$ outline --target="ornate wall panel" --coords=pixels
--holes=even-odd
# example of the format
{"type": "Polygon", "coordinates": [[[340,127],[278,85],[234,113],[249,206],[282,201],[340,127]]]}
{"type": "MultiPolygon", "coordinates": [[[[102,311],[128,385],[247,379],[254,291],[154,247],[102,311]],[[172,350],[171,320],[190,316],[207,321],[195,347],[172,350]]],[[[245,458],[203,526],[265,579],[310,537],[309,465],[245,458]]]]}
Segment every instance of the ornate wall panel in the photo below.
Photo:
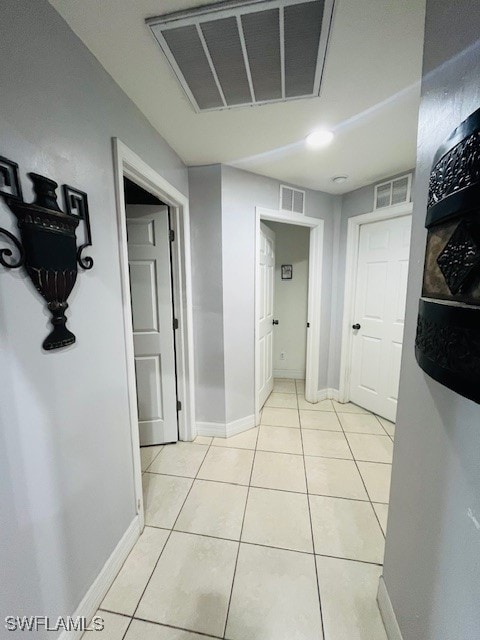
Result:
{"type": "Polygon", "coordinates": [[[439,382],[468,398],[480,403],[480,108],[470,116],[455,129],[447,140],[437,151],[430,176],[426,225],[428,232],[425,261],[422,295],[420,299],[416,341],[416,358],[423,370],[439,382]]]}

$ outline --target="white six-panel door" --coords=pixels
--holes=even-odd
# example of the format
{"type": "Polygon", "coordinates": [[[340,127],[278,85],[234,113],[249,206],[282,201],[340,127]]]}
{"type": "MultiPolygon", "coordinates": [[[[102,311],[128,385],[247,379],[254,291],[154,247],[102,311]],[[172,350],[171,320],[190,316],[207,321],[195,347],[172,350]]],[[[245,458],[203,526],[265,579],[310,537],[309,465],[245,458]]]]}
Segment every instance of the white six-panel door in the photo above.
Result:
{"type": "Polygon", "coordinates": [[[360,226],[357,272],[352,330],[352,355],[350,379],[350,401],[395,422],[398,393],[403,335],[410,240],[411,215],[362,225],[360,226]],[[357,324],[361,325],[359,329],[353,328],[357,324]]]}
{"type": "Polygon", "coordinates": [[[260,239],[259,262],[257,272],[259,280],[259,298],[258,302],[259,324],[258,342],[257,349],[259,360],[257,383],[258,407],[262,408],[273,389],[273,323],[274,301],[275,261],[275,233],[264,224],[260,223],[260,239]]]}
{"type": "Polygon", "coordinates": [[[141,446],[174,442],[178,440],[174,339],[173,326],[168,207],[159,205],[126,205],[129,264],[137,393],[140,442],[141,446]]]}

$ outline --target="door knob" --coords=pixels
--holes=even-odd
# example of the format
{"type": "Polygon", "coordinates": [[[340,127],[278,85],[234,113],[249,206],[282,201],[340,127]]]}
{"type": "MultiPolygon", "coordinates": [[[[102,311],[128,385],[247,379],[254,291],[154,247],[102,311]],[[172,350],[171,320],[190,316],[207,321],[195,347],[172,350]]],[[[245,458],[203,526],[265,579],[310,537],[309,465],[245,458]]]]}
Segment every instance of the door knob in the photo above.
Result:
{"type": "Polygon", "coordinates": [[[357,330],[359,330],[361,327],[362,326],[358,323],[352,325],[352,329],[357,330]]]}
{"type": "Polygon", "coordinates": [[[273,318],[272,324],[274,325],[278,325],[279,323],[279,321],[274,319],[273,318]]]}

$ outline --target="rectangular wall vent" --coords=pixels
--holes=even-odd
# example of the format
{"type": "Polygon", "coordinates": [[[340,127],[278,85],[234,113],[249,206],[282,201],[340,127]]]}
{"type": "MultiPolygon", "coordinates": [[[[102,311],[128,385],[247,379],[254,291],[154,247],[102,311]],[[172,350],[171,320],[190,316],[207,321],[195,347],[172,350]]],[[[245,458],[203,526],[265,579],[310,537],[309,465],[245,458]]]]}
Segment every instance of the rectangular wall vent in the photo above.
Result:
{"type": "Polygon", "coordinates": [[[305,191],[289,187],[285,185],[280,185],[280,210],[302,214],[305,214],[304,206],[305,208],[305,191]]]}
{"type": "Polygon", "coordinates": [[[382,208],[410,202],[411,188],[412,174],[408,174],[390,181],[378,184],[375,187],[374,200],[374,210],[382,208]]]}
{"type": "Polygon", "coordinates": [[[151,18],[146,21],[196,111],[214,110],[318,96],[324,64],[334,0],[256,0],[244,1],[234,0],[151,18]]]}

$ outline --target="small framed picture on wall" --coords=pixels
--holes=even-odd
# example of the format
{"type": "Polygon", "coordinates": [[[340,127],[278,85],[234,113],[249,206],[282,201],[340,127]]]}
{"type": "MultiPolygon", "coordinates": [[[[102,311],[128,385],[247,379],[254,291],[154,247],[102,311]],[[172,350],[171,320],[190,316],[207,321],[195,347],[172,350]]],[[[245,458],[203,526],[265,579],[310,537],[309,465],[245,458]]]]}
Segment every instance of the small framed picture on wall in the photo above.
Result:
{"type": "Polygon", "coordinates": [[[284,264],[286,265],[281,265],[281,279],[284,280],[291,280],[292,278],[293,272],[293,268],[291,264],[284,264]]]}

